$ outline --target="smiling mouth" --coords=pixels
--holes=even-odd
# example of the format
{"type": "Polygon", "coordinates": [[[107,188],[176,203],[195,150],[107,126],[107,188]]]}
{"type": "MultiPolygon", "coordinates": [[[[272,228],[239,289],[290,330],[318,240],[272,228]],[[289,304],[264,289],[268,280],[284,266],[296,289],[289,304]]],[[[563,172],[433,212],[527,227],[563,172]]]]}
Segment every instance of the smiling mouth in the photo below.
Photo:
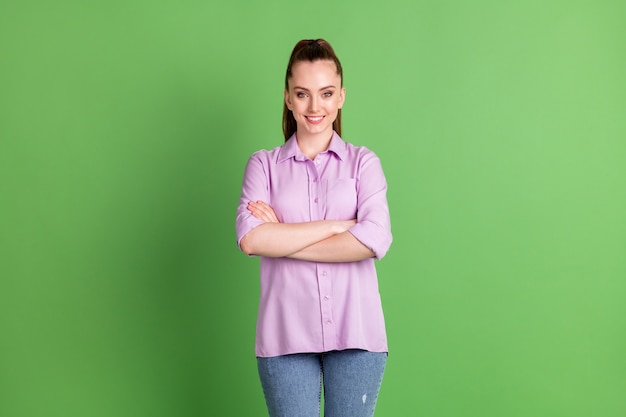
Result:
{"type": "Polygon", "coordinates": [[[325,116],[306,116],[306,118],[309,122],[314,123],[318,123],[322,121],[324,117],[325,116]]]}

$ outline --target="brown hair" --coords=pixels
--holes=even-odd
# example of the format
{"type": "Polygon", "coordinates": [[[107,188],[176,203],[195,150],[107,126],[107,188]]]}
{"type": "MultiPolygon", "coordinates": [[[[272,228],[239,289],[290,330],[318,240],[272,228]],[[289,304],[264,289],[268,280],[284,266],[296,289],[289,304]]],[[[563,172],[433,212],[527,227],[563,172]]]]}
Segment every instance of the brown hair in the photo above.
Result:
{"type": "MultiPolygon", "coordinates": [[[[292,76],[292,68],[295,63],[302,61],[308,61],[313,62],[319,60],[329,60],[335,63],[338,75],[340,76],[342,85],[343,85],[343,77],[342,66],[331,45],[323,39],[308,39],[299,41],[294,48],[290,57],[286,72],[285,83],[285,89],[288,90],[288,81],[292,76]]],[[[286,141],[296,132],[297,128],[296,121],[292,113],[284,102],[282,124],[284,136],[286,141]]],[[[333,129],[341,136],[341,109],[339,109],[336,119],[333,123],[333,129]]]]}

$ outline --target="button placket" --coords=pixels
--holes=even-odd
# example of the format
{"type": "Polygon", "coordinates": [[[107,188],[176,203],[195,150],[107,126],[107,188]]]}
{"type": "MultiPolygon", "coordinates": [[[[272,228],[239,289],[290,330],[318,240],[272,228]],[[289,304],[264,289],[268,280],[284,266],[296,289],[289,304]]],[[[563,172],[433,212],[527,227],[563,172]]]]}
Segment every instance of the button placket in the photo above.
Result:
{"type": "Polygon", "coordinates": [[[331,299],[332,290],[331,275],[327,269],[327,265],[321,264],[323,265],[318,265],[318,278],[320,301],[320,307],[323,338],[325,349],[334,349],[336,344],[336,330],[334,324],[334,320],[331,299]]]}
{"type": "Polygon", "coordinates": [[[319,209],[317,208],[319,199],[319,174],[315,162],[309,159],[307,162],[307,168],[309,179],[309,209],[310,217],[311,221],[320,220],[319,213],[319,209]]]}
{"type": "Polygon", "coordinates": [[[310,162],[310,178],[312,178],[310,182],[310,211],[312,215],[312,220],[321,220],[319,205],[320,197],[320,176],[319,169],[321,162],[320,155],[314,160],[310,162]]]}

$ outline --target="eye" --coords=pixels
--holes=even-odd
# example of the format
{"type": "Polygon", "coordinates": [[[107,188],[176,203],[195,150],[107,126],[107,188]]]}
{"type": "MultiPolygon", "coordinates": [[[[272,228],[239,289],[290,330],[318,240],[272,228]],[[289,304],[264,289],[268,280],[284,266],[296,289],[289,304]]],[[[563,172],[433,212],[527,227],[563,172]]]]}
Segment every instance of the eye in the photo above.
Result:
{"type": "Polygon", "coordinates": [[[307,94],[303,92],[299,92],[295,95],[299,98],[306,98],[307,96],[307,94]]]}
{"type": "Polygon", "coordinates": [[[328,91],[329,92],[324,92],[323,95],[323,97],[330,97],[334,94],[332,92],[328,91]]]}

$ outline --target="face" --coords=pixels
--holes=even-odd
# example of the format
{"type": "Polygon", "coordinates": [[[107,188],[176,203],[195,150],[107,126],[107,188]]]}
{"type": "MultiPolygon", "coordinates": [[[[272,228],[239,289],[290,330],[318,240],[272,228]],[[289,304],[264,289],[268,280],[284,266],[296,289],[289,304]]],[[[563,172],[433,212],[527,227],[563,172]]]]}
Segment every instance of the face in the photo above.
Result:
{"type": "Polygon", "coordinates": [[[337,116],[339,110],[343,105],[345,97],[345,89],[341,87],[341,79],[337,72],[335,62],[328,60],[318,60],[313,62],[305,61],[299,61],[292,66],[292,76],[288,81],[288,88],[285,92],[285,102],[288,108],[293,114],[297,124],[297,134],[299,139],[315,136],[323,136],[326,140],[332,136],[332,126],[337,116]]]}

